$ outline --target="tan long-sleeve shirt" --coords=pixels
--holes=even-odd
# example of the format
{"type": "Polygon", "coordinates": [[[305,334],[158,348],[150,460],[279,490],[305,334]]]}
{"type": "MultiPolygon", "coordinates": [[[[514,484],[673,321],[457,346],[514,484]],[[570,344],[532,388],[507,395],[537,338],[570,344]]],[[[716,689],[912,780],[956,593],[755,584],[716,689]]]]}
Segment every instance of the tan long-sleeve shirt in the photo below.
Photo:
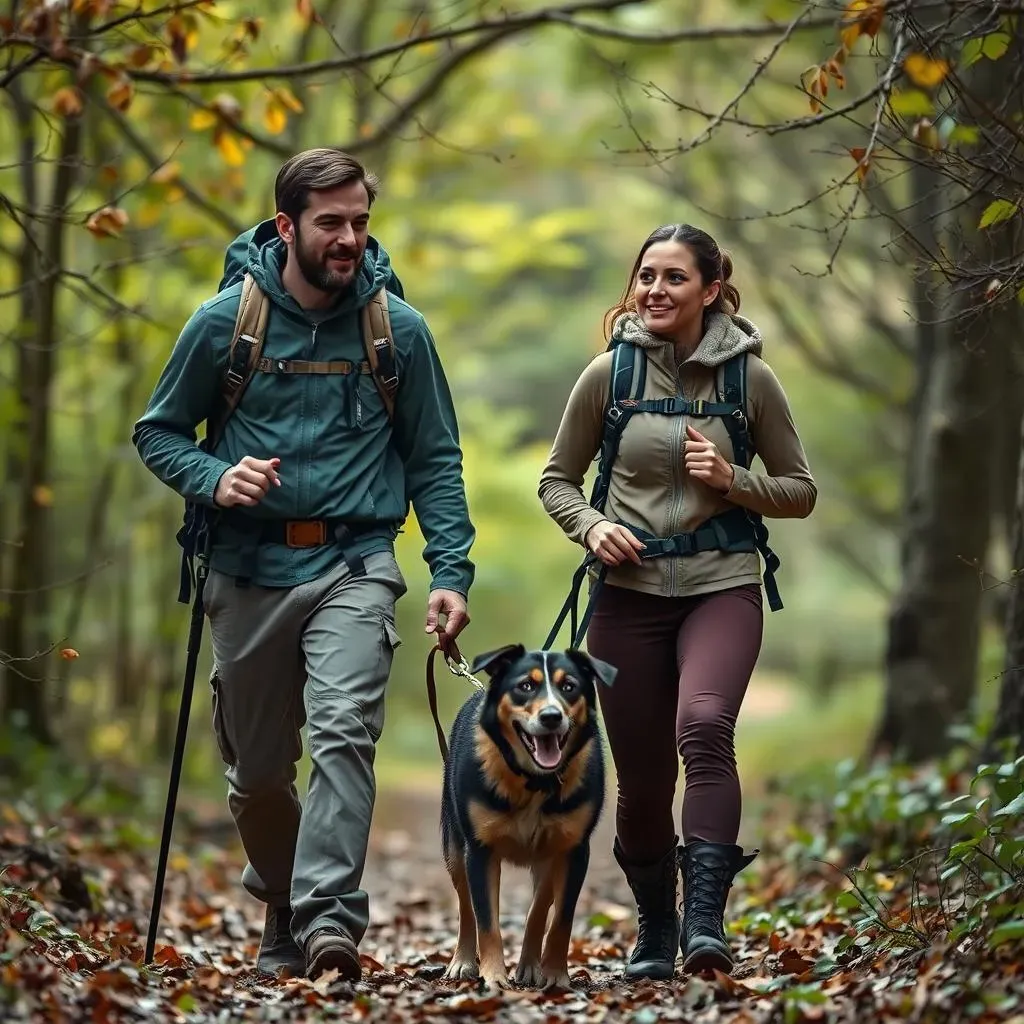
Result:
{"type": "MultiPolygon", "coordinates": [[[[761,338],[754,325],[742,317],[719,313],[711,315],[706,332],[694,353],[677,367],[672,343],[649,333],[634,314],[625,314],[615,325],[615,333],[644,347],[648,357],[644,399],[678,397],[714,401],[722,385],[722,366],[733,354],[747,353],[747,412],[751,445],[767,472],[761,473],[735,464],[730,436],[721,418],[634,413],[622,434],[604,513],[591,507],[582,486],[601,444],[604,411],[609,394],[612,353],[602,353],[589,364],[573,387],[538,488],[543,506],[570,538],[584,546],[586,535],[595,524],[605,519],[634,525],[660,538],[691,531],[710,517],[738,505],[770,518],[801,518],[810,515],[816,500],[816,489],[782,384],[761,357],[761,338]],[[734,481],[726,494],[687,474],[683,462],[687,423],[716,444],[723,457],[733,464],[734,481]]],[[[639,566],[627,562],[610,570],[607,579],[613,585],[670,596],[694,596],[762,580],[758,553],[726,553],[715,550],[682,557],[651,558],[639,566]]]]}

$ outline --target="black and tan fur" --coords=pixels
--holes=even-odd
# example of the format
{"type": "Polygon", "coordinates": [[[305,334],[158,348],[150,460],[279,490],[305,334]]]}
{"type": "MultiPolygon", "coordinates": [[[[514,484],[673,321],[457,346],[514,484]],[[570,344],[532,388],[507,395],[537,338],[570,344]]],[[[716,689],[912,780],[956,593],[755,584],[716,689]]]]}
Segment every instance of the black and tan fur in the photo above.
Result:
{"type": "Polygon", "coordinates": [[[521,644],[478,656],[471,670],[490,674],[489,687],[472,695],[458,712],[451,730],[441,809],[443,855],[459,899],[459,933],[457,945],[444,977],[450,980],[481,978],[492,989],[509,985],[498,918],[501,862],[530,867],[535,893],[528,917],[514,982],[523,986],[569,987],[567,957],[573,916],[589,862],[590,838],[604,803],[604,768],[596,711],[596,682],[611,685],[616,669],[581,652],[526,651],[521,644]],[[553,905],[550,927],[544,930],[553,905]]]}

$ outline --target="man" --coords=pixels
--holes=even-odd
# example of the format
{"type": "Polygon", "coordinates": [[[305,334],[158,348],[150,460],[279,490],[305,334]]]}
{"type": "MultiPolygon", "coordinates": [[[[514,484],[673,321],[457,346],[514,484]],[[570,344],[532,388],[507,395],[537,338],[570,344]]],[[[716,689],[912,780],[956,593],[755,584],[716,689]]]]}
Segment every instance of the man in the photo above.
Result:
{"type": "Polygon", "coordinates": [[[466,599],[475,571],[468,556],[475,534],[468,515],[455,412],[431,335],[422,316],[393,293],[387,298],[399,381],[392,422],[364,357],[360,312],[382,286],[400,292],[385,252],[367,233],[378,182],[352,156],[326,147],[299,153],[282,167],[275,182],[276,232],[249,231],[230,247],[222,291],[198,307],[180,335],[132,438],[147,468],[186,499],[217,510],[204,599],[212,635],[214,727],[229,784],[229,805],[248,859],[242,884],[268,907],[257,967],[263,972],[317,975],[332,967],[352,981],[361,976],[357,947],[368,924],[368,895],[360,888],[375,792],[373,759],[383,725],[385,688],[398,638],[394,623],[395,602],[407,591],[392,545],[411,503],[426,541],[424,557],[433,575],[425,626],[446,647],[468,623],[466,599]],[[261,364],[211,453],[196,446],[196,427],[216,412],[242,290],[235,258],[244,250],[244,267],[271,301],[261,364]],[[294,783],[303,723],[307,724],[312,769],[302,814],[294,783]]]}

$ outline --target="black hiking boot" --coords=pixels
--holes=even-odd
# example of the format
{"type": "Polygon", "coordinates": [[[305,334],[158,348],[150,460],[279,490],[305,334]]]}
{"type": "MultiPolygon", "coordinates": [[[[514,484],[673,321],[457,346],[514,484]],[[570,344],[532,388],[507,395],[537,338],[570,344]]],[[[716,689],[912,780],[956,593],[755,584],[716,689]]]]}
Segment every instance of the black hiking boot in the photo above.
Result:
{"type": "Polygon", "coordinates": [[[693,842],[679,848],[679,862],[683,877],[684,906],[681,950],[684,956],[683,971],[693,974],[716,969],[728,975],[733,967],[733,957],[724,931],[724,912],[728,894],[736,874],[754,860],[758,851],[746,856],[738,845],[703,842],[693,842]]]}
{"type": "Polygon", "coordinates": [[[680,923],[676,904],[677,892],[677,870],[675,842],[662,858],[650,864],[643,865],[626,862],[617,838],[613,845],[613,853],[625,876],[636,902],[638,915],[638,933],[636,943],[625,968],[624,975],[627,980],[649,979],[664,980],[673,976],[677,951],[680,941],[680,923]]]}
{"type": "Polygon", "coordinates": [[[302,977],[305,970],[305,958],[291,934],[290,928],[292,915],[291,906],[277,907],[267,904],[264,932],[258,955],[257,968],[261,973],[276,976],[286,967],[291,977],[302,977]]]}

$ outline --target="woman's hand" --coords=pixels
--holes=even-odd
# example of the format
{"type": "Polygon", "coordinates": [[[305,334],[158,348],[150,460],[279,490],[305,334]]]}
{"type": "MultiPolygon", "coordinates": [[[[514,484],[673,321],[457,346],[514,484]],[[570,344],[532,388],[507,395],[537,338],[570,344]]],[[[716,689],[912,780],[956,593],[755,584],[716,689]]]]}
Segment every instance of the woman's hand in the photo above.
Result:
{"type": "Polygon", "coordinates": [[[684,465],[687,472],[717,490],[727,492],[732,486],[734,475],[734,467],[722,457],[714,443],[706,438],[691,426],[687,425],[687,439],[684,449],[684,465]]]}
{"type": "Polygon", "coordinates": [[[588,549],[606,565],[615,566],[628,559],[638,565],[643,564],[638,553],[646,547],[625,527],[603,519],[589,530],[585,539],[588,549]]]}

